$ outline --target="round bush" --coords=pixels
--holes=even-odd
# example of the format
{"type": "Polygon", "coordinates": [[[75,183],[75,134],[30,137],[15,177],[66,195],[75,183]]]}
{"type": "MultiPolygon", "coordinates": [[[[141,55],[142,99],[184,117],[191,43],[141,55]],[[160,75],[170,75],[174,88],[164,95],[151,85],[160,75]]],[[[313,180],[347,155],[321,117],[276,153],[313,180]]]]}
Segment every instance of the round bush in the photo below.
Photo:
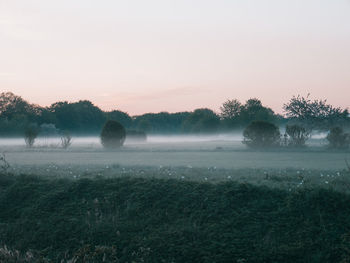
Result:
{"type": "Polygon", "coordinates": [[[275,125],[271,123],[263,121],[254,121],[249,125],[247,126],[243,133],[244,139],[243,143],[250,147],[257,148],[263,148],[267,147],[278,146],[280,143],[280,133],[279,128],[275,125]]]}
{"type": "Polygon", "coordinates": [[[126,135],[126,133],[125,129],[119,122],[111,120],[107,121],[102,130],[100,137],[102,145],[106,148],[117,148],[121,147],[124,143],[126,135]]]}
{"type": "Polygon", "coordinates": [[[341,149],[345,149],[349,147],[350,143],[350,134],[345,133],[341,127],[336,127],[332,128],[327,136],[327,140],[329,141],[329,146],[330,148],[341,149]]]}

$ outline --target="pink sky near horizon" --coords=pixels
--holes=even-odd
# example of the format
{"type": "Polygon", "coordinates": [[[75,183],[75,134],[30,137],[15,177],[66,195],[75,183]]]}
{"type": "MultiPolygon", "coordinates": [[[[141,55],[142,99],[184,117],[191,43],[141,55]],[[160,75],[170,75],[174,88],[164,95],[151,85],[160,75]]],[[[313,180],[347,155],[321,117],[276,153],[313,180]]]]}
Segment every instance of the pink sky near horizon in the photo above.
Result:
{"type": "Polygon", "coordinates": [[[327,99],[329,103],[344,108],[350,107],[350,0],[329,0],[251,0],[247,1],[221,0],[216,1],[155,0],[105,1],[81,0],[69,1],[21,0],[0,1],[0,92],[10,91],[33,103],[45,106],[61,100],[76,101],[85,98],[105,110],[118,109],[133,115],[149,112],[167,112],[189,111],[196,108],[207,107],[217,111],[225,100],[235,98],[243,102],[252,97],[257,97],[265,104],[281,114],[283,104],[294,95],[306,95],[310,93],[312,98],[327,99]]]}

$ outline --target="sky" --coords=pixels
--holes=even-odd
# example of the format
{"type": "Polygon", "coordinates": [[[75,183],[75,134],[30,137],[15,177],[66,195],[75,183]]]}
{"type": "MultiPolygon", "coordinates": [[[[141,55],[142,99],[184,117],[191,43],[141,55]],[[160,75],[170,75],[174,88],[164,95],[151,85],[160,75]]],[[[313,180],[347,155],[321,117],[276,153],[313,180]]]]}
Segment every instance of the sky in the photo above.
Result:
{"type": "Polygon", "coordinates": [[[294,95],[306,96],[309,92],[312,98],[327,99],[329,103],[345,108],[350,107],[350,0],[151,0],[62,0],[58,1],[36,0],[0,0],[0,92],[10,91],[33,103],[45,106],[61,100],[76,101],[85,98],[105,110],[118,109],[134,115],[150,112],[166,111],[171,112],[186,111],[206,107],[218,111],[224,101],[235,98],[243,102],[252,97],[260,98],[264,104],[281,113],[283,105],[294,95]]]}

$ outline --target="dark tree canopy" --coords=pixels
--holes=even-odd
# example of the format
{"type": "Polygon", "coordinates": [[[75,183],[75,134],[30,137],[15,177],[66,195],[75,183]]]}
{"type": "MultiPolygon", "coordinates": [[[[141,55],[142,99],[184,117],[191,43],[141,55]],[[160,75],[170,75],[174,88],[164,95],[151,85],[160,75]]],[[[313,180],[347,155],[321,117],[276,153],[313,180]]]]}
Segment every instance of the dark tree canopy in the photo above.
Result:
{"type": "Polygon", "coordinates": [[[0,134],[4,134],[9,135],[9,134],[18,135],[23,134],[29,124],[38,122],[42,113],[43,108],[39,106],[29,103],[20,97],[10,92],[4,92],[0,94],[0,134]]]}
{"type": "Polygon", "coordinates": [[[310,133],[303,127],[299,125],[287,125],[286,128],[286,133],[289,137],[288,146],[297,147],[301,147],[305,146],[306,142],[310,137],[310,133]]]}
{"type": "Polygon", "coordinates": [[[128,128],[132,127],[133,121],[131,117],[126,113],[118,110],[112,110],[114,111],[106,112],[106,116],[107,120],[113,120],[117,121],[125,127],[128,128]]]}
{"type": "Polygon", "coordinates": [[[190,114],[189,112],[181,112],[175,113],[161,112],[159,113],[149,113],[138,116],[135,117],[134,122],[134,128],[149,133],[156,133],[154,134],[163,133],[178,133],[182,132],[182,124],[190,114]]]}
{"type": "Polygon", "coordinates": [[[125,129],[119,122],[110,120],[105,123],[105,124],[101,132],[100,138],[101,140],[102,145],[106,148],[118,148],[122,146],[123,146],[126,137],[126,133],[125,129]]]}
{"type": "Polygon", "coordinates": [[[205,108],[201,109],[197,109],[189,115],[186,119],[183,124],[183,128],[185,132],[198,133],[210,133],[217,132],[219,128],[220,124],[220,119],[218,115],[216,113],[209,109],[205,108]]]}
{"type": "Polygon", "coordinates": [[[308,98],[299,97],[293,97],[284,107],[288,119],[281,115],[276,114],[269,108],[263,105],[259,99],[254,98],[247,100],[244,104],[234,99],[225,101],[221,107],[220,116],[208,108],[197,109],[192,112],[184,112],[170,113],[166,112],[154,113],[148,113],[137,116],[130,116],[124,112],[117,110],[105,112],[91,102],[86,100],[75,102],[57,102],[48,107],[41,107],[30,103],[18,96],[10,92],[2,92],[0,96],[0,135],[13,136],[22,135],[29,124],[34,123],[40,126],[54,126],[60,131],[68,131],[73,135],[95,135],[100,133],[100,129],[107,120],[116,120],[129,130],[136,130],[145,132],[149,134],[171,134],[194,133],[206,133],[223,132],[236,129],[242,129],[254,121],[267,121],[277,125],[294,124],[304,126],[309,133],[312,129],[327,131],[332,127],[338,126],[346,129],[350,129],[349,111],[334,107],[321,100],[312,101],[308,98]]]}
{"type": "Polygon", "coordinates": [[[286,116],[294,122],[302,124],[306,128],[311,131],[316,130],[326,131],[335,126],[344,126],[349,124],[349,114],[348,110],[344,110],[339,107],[333,107],[332,105],[328,104],[326,100],[310,100],[309,95],[306,97],[299,96],[293,96],[288,103],[284,104],[283,108],[286,113],[286,116]]]}
{"type": "Polygon", "coordinates": [[[269,108],[262,105],[261,101],[255,98],[248,100],[243,107],[241,111],[241,117],[242,123],[246,124],[250,123],[254,121],[264,121],[274,123],[278,120],[277,119],[272,109],[269,108]]]}
{"type": "Polygon", "coordinates": [[[263,121],[253,121],[252,123],[247,126],[243,133],[244,139],[243,143],[250,147],[255,148],[265,148],[269,147],[278,146],[280,143],[280,132],[277,126],[271,123],[263,121]]]}
{"type": "Polygon", "coordinates": [[[253,121],[257,121],[258,120],[262,121],[266,121],[274,123],[278,122],[279,118],[271,109],[262,105],[261,101],[255,98],[247,100],[245,104],[241,104],[238,100],[234,99],[232,100],[228,100],[223,104],[221,108],[220,107],[221,112],[220,116],[224,123],[227,128],[241,128],[246,126],[253,121]]]}
{"type": "Polygon", "coordinates": [[[40,115],[42,109],[41,107],[36,105],[30,104],[19,96],[16,95],[10,92],[5,92],[0,94],[0,114],[2,118],[6,118],[10,120],[16,116],[17,115],[23,115],[27,116],[29,120],[32,120],[36,115],[40,115]]]}
{"type": "Polygon", "coordinates": [[[221,113],[220,116],[221,118],[225,120],[232,121],[238,120],[239,116],[240,116],[243,105],[238,100],[234,99],[232,100],[228,100],[224,102],[220,108],[221,113]]]}
{"type": "Polygon", "coordinates": [[[327,136],[327,139],[329,143],[329,147],[331,148],[338,149],[345,149],[349,148],[350,142],[350,134],[344,132],[344,130],[340,127],[335,127],[333,128],[332,128],[327,136]]]}
{"type": "Polygon", "coordinates": [[[105,123],[106,119],[104,112],[96,106],[89,101],[81,101],[73,103],[69,103],[65,101],[66,102],[59,102],[51,105],[50,110],[55,116],[57,123],[57,128],[61,129],[72,130],[78,132],[95,132],[99,131],[101,126],[105,123]]]}

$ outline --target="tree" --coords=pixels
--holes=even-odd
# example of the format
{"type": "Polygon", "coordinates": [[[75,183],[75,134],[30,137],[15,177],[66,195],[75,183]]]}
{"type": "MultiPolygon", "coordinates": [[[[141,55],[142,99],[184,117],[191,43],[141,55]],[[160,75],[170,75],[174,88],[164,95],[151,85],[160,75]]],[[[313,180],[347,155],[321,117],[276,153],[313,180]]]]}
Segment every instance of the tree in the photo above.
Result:
{"type": "Polygon", "coordinates": [[[35,121],[38,115],[39,116],[40,114],[42,109],[41,107],[36,105],[30,104],[19,96],[16,95],[10,92],[2,92],[4,93],[0,93],[0,114],[2,118],[6,118],[10,120],[17,115],[26,115],[30,121],[35,121]]]}
{"type": "Polygon", "coordinates": [[[70,130],[71,132],[84,133],[89,133],[98,132],[103,124],[106,120],[106,116],[102,110],[90,102],[85,100],[73,103],[68,103],[67,101],[54,103],[50,107],[50,111],[54,114],[57,121],[56,127],[62,130],[70,130]]]}
{"type": "Polygon", "coordinates": [[[66,149],[71,145],[72,141],[71,143],[72,138],[69,131],[64,131],[61,135],[61,145],[63,149],[66,149]]]}
{"type": "Polygon", "coordinates": [[[220,116],[226,125],[227,127],[231,128],[235,127],[239,125],[239,120],[242,108],[242,104],[236,99],[231,99],[233,100],[228,100],[224,102],[222,106],[220,108],[221,113],[220,116]]]}
{"type": "Polygon", "coordinates": [[[306,98],[299,95],[297,96],[293,96],[288,103],[284,104],[283,108],[285,112],[287,117],[291,119],[294,123],[298,123],[306,127],[309,131],[316,130],[325,131],[330,129],[330,127],[347,125],[349,122],[349,113],[346,109],[344,110],[339,107],[333,107],[332,105],[328,104],[326,100],[311,100],[308,93],[306,98]]]}
{"type": "Polygon", "coordinates": [[[146,119],[143,119],[139,121],[138,124],[138,128],[140,131],[147,132],[151,132],[152,130],[152,125],[150,121],[146,119]]]}
{"type": "Polygon", "coordinates": [[[294,147],[301,147],[305,146],[306,141],[310,138],[310,133],[303,127],[299,125],[287,125],[286,128],[286,133],[289,137],[288,145],[294,147]]]}
{"type": "Polygon", "coordinates": [[[106,114],[106,119],[109,120],[113,120],[117,121],[121,124],[126,128],[130,128],[132,125],[133,120],[132,119],[127,113],[117,110],[114,110],[112,111],[104,113],[106,114]]]}
{"type": "Polygon", "coordinates": [[[216,113],[209,109],[205,108],[201,109],[197,109],[189,115],[186,119],[183,124],[183,127],[184,131],[188,132],[197,133],[212,133],[217,132],[220,125],[220,121],[219,117],[216,113]]]}
{"type": "Polygon", "coordinates": [[[39,126],[38,128],[37,124],[30,124],[26,129],[24,135],[25,142],[27,146],[27,147],[31,148],[34,144],[35,140],[37,137],[39,133],[39,126]]]}
{"type": "Polygon", "coordinates": [[[278,127],[272,123],[271,123],[264,121],[253,121],[252,123],[247,126],[243,133],[244,139],[243,143],[250,147],[255,148],[264,148],[269,147],[278,146],[280,142],[280,136],[281,138],[280,132],[278,127]]]}
{"type": "Polygon", "coordinates": [[[330,148],[341,149],[345,149],[349,147],[350,143],[350,134],[345,133],[341,127],[335,127],[333,128],[332,128],[326,138],[328,139],[329,145],[330,148]]]}
{"type": "Polygon", "coordinates": [[[106,148],[117,148],[121,147],[124,143],[126,137],[126,133],[125,129],[119,122],[110,120],[105,123],[105,124],[102,130],[100,137],[102,145],[106,148]]]}
{"type": "Polygon", "coordinates": [[[19,96],[16,95],[10,92],[4,92],[0,94],[0,133],[5,134],[12,134],[10,135],[19,134],[23,134],[30,123],[38,123],[40,119],[42,108],[36,105],[30,104],[19,96]]]}
{"type": "Polygon", "coordinates": [[[240,113],[240,119],[241,123],[245,126],[250,123],[254,121],[262,121],[274,123],[277,122],[277,118],[272,109],[271,109],[267,107],[263,106],[260,100],[255,98],[254,98],[247,100],[247,102],[242,107],[240,113]]]}
{"type": "Polygon", "coordinates": [[[148,133],[169,133],[173,134],[182,132],[182,127],[183,123],[191,113],[187,112],[179,112],[175,113],[162,112],[158,113],[148,113],[138,116],[134,117],[133,129],[142,130],[146,131],[148,133]]]}

